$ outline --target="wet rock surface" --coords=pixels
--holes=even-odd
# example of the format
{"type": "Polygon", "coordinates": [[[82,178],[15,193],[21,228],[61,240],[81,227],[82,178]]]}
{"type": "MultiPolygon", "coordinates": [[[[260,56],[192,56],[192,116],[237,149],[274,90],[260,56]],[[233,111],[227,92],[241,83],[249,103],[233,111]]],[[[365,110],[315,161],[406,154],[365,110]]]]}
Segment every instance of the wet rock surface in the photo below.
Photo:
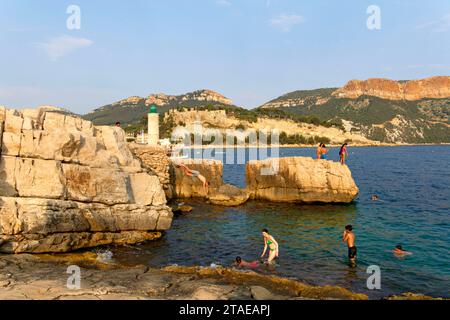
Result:
{"type": "MultiPolygon", "coordinates": [[[[328,299],[326,295],[320,296],[318,287],[312,287],[311,291],[307,291],[308,286],[294,281],[281,278],[258,275],[252,272],[247,273],[229,269],[216,268],[178,267],[168,267],[161,269],[149,268],[145,266],[124,267],[112,264],[99,263],[96,253],[88,252],[79,254],[45,255],[0,255],[0,300],[28,299],[37,300],[120,300],[126,299],[139,300],[157,299],[210,300],[273,299],[328,299]],[[80,266],[80,289],[69,287],[75,283],[70,278],[73,274],[67,271],[69,266],[80,266]]],[[[341,299],[367,299],[366,295],[354,294],[342,288],[334,287],[329,291],[332,297],[340,294],[341,299]]]]}

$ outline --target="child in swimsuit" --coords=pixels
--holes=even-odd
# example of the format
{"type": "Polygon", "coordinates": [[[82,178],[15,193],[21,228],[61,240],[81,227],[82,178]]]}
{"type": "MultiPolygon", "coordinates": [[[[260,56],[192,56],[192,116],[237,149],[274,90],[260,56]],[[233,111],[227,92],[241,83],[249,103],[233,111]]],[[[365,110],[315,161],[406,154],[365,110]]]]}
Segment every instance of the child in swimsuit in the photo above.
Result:
{"type": "Polygon", "coordinates": [[[255,269],[259,266],[259,262],[257,261],[248,262],[244,260],[242,260],[242,258],[238,256],[237,258],[236,256],[236,265],[240,267],[246,267],[250,268],[255,269]]]}

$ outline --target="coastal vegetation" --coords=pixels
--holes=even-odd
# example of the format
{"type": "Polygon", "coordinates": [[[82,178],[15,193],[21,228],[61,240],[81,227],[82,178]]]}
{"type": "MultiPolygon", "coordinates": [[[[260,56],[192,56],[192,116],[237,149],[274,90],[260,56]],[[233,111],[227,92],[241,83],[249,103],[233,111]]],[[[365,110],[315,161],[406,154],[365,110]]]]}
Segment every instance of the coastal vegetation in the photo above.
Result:
{"type": "MultiPolygon", "coordinates": [[[[345,133],[351,133],[373,141],[388,143],[450,143],[450,97],[445,97],[446,87],[440,82],[445,82],[447,77],[438,77],[423,80],[427,87],[421,88],[419,83],[407,92],[409,99],[401,99],[401,91],[395,91],[397,86],[395,82],[376,78],[366,82],[351,81],[342,88],[326,88],[311,90],[300,90],[288,93],[270,101],[255,109],[247,109],[234,105],[230,100],[219,94],[210,90],[202,90],[178,96],[169,96],[162,94],[152,95],[146,98],[133,97],[96,109],[82,117],[99,125],[111,125],[120,120],[126,132],[137,133],[146,128],[146,115],[151,103],[155,103],[161,116],[160,137],[169,138],[174,127],[187,124],[179,120],[177,124],[170,117],[163,117],[170,110],[176,110],[181,112],[185,110],[208,111],[224,110],[229,118],[240,122],[227,129],[236,129],[245,130],[249,124],[255,124],[259,119],[288,120],[302,125],[306,124],[318,127],[336,128],[345,133]]],[[[286,135],[282,137],[283,144],[296,143],[314,144],[312,140],[301,135],[286,135]]],[[[408,81],[399,81],[397,87],[405,89],[408,81]]]]}

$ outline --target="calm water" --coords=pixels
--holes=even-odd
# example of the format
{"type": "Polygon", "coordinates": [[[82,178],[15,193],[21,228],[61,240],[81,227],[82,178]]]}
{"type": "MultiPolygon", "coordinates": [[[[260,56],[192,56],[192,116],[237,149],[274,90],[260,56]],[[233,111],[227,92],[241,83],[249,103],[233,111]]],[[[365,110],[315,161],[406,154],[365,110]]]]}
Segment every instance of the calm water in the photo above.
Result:
{"type": "MultiPolygon", "coordinates": [[[[175,217],[173,226],[162,239],[139,246],[113,249],[115,259],[123,263],[145,263],[152,266],[160,266],[172,264],[208,266],[212,263],[230,265],[237,254],[248,260],[258,259],[264,245],[259,231],[266,226],[280,244],[280,258],[275,271],[264,270],[260,271],[299,279],[307,283],[318,285],[337,285],[368,294],[372,298],[379,298],[393,293],[414,292],[446,297],[450,297],[450,187],[450,146],[409,146],[403,147],[349,148],[348,164],[360,189],[360,195],[352,205],[320,205],[276,204],[264,202],[250,202],[238,208],[227,208],[202,204],[198,201],[185,201],[194,207],[192,214],[175,217]],[[347,262],[347,248],[340,240],[345,224],[352,224],[357,237],[358,261],[356,268],[350,267],[347,262]],[[366,267],[374,264],[381,268],[381,290],[370,291],[366,287],[366,267]],[[390,251],[398,243],[414,254],[403,258],[397,258],[390,251]],[[369,198],[373,194],[379,194],[381,201],[374,202],[369,198]]],[[[224,165],[224,181],[241,187],[245,186],[245,167],[241,165],[224,165]]],[[[314,156],[315,149],[303,148],[280,149],[280,156],[314,156]]],[[[329,159],[338,161],[338,149],[331,149],[329,159]]]]}

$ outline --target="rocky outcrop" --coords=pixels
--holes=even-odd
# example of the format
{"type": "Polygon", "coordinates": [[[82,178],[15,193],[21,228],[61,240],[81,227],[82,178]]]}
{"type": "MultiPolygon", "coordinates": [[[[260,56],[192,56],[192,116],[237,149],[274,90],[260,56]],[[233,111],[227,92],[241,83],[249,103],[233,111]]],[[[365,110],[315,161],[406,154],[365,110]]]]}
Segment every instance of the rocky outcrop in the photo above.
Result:
{"type": "Polygon", "coordinates": [[[325,160],[317,160],[305,157],[291,157],[287,158],[275,158],[259,161],[255,160],[247,162],[246,169],[247,190],[252,193],[252,198],[277,202],[302,202],[309,203],[313,202],[334,203],[346,203],[350,202],[357,196],[359,191],[352,177],[348,167],[339,163],[325,160]]]}
{"type": "Polygon", "coordinates": [[[148,106],[152,105],[163,106],[174,104],[181,104],[186,101],[209,102],[214,102],[229,105],[233,105],[233,101],[220,94],[214,91],[205,89],[206,90],[199,90],[181,95],[169,95],[162,93],[151,94],[145,98],[137,96],[133,96],[119,101],[113,104],[114,106],[135,105],[144,104],[148,106]]]}
{"type": "Polygon", "coordinates": [[[202,159],[179,159],[171,161],[171,181],[174,198],[188,198],[199,197],[203,198],[207,196],[201,182],[196,178],[185,175],[182,169],[176,167],[181,163],[188,167],[189,169],[198,171],[205,177],[209,184],[209,191],[213,192],[221,187],[223,183],[222,180],[223,166],[222,161],[202,159]]]}
{"type": "Polygon", "coordinates": [[[170,161],[166,151],[163,147],[159,146],[155,146],[145,145],[134,143],[129,144],[130,149],[135,156],[141,160],[143,167],[147,169],[150,172],[156,175],[165,192],[167,198],[172,198],[172,186],[170,182],[170,161]]]}
{"type": "Polygon", "coordinates": [[[214,190],[208,195],[209,201],[213,204],[227,206],[237,206],[242,204],[246,202],[249,198],[250,194],[246,191],[229,184],[225,184],[214,190]]]}
{"type": "Polygon", "coordinates": [[[245,203],[248,199],[265,200],[277,202],[300,202],[347,203],[352,201],[358,194],[359,190],[354,181],[348,167],[337,162],[322,160],[317,160],[305,157],[291,157],[289,158],[272,158],[260,161],[254,160],[247,162],[246,171],[247,188],[244,190],[222,182],[222,174],[223,166],[222,161],[201,159],[186,159],[173,161],[171,168],[171,181],[175,198],[193,198],[197,197],[206,198],[213,204],[228,206],[236,206],[245,203]],[[185,164],[189,169],[199,171],[210,183],[208,196],[205,194],[202,183],[196,178],[186,176],[182,170],[176,166],[181,163],[185,164]]]}
{"type": "MultiPolygon", "coordinates": [[[[236,270],[223,268],[167,267],[163,269],[150,268],[142,265],[132,267],[102,262],[96,254],[91,252],[53,255],[30,255],[26,254],[3,256],[0,262],[0,300],[144,300],[153,299],[175,300],[179,299],[190,300],[223,300],[276,299],[280,297],[287,299],[327,299],[368,300],[367,295],[354,293],[346,289],[334,286],[318,287],[310,286],[294,280],[248,272],[241,272],[236,270]],[[80,289],[75,289],[67,286],[69,274],[67,272],[70,265],[79,265],[82,277],[80,289]]],[[[179,315],[179,311],[175,309],[173,313],[179,315]]]]}
{"type": "Polygon", "coordinates": [[[374,96],[385,99],[392,100],[418,100],[426,98],[446,98],[450,97],[450,77],[446,76],[440,76],[438,77],[432,77],[419,80],[403,81],[402,82],[386,79],[374,78],[363,81],[361,80],[351,80],[343,87],[335,91],[333,95],[339,98],[357,98],[363,95],[374,96]]]}
{"type": "Polygon", "coordinates": [[[223,168],[222,161],[202,159],[179,159],[172,161],[171,170],[173,198],[194,198],[199,197],[208,199],[210,203],[225,206],[236,206],[244,203],[249,199],[249,195],[246,191],[229,184],[223,184],[222,178],[223,168]],[[205,177],[209,184],[208,191],[207,195],[203,186],[199,179],[185,175],[182,169],[176,167],[181,163],[190,169],[199,171],[205,177]]]}
{"type": "Polygon", "coordinates": [[[94,127],[91,122],[56,111],[43,108],[18,111],[0,108],[1,138],[0,183],[0,252],[63,252],[81,248],[114,243],[118,244],[139,242],[154,238],[154,232],[169,229],[172,218],[172,211],[166,205],[166,198],[158,176],[150,174],[132,154],[126,143],[123,130],[116,127],[94,127]]]}

